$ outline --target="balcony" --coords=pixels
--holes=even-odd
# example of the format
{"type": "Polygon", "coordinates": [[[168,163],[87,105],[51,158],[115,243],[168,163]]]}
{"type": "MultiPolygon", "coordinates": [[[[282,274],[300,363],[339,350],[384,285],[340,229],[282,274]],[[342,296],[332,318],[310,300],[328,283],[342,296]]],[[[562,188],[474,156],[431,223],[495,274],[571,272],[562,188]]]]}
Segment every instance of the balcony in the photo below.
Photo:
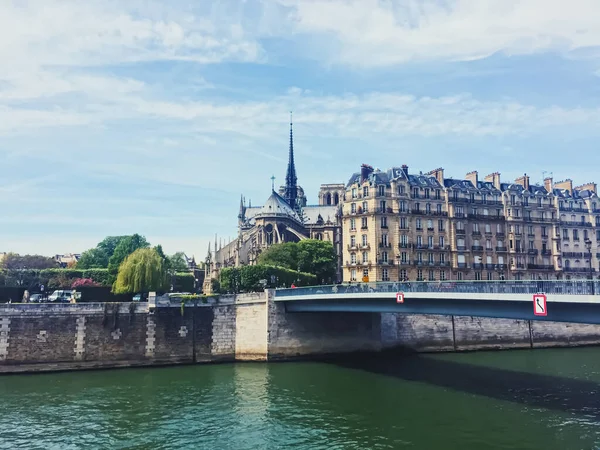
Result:
{"type": "Polygon", "coordinates": [[[422,260],[414,260],[413,263],[416,266],[423,266],[425,262],[422,260]]]}
{"type": "Polygon", "coordinates": [[[391,243],[387,242],[383,243],[385,242],[380,242],[379,244],[379,248],[391,248],[391,243]]]}
{"type": "Polygon", "coordinates": [[[392,265],[392,262],[389,260],[385,260],[381,259],[376,262],[380,265],[392,265]]]}
{"type": "Polygon", "coordinates": [[[574,212],[587,213],[589,209],[585,208],[578,207],[560,206],[559,204],[559,209],[562,213],[562,211],[567,212],[574,212]]]}
{"type": "Polygon", "coordinates": [[[582,258],[584,257],[584,253],[582,252],[565,252],[561,254],[563,257],[572,258],[582,258]]]}
{"type": "Polygon", "coordinates": [[[367,244],[360,244],[359,247],[361,250],[370,250],[370,248],[371,248],[369,243],[365,243],[367,244]]]}
{"type": "Polygon", "coordinates": [[[533,270],[554,270],[554,265],[548,264],[528,264],[528,269],[533,270]]]}
{"type": "Polygon", "coordinates": [[[467,263],[457,263],[456,266],[457,268],[464,269],[468,268],[468,267],[467,263]]]}
{"type": "Polygon", "coordinates": [[[392,207],[388,207],[384,208],[379,207],[375,210],[377,214],[391,214],[393,213],[393,209],[392,207]]]}
{"type": "Polygon", "coordinates": [[[478,230],[474,230],[472,233],[473,236],[481,236],[481,232],[478,230]]]}
{"type": "Polygon", "coordinates": [[[544,249],[540,251],[541,255],[547,256],[551,256],[552,255],[552,251],[548,249],[544,249]]]}
{"type": "Polygon", "coordinates": [[[351,251],[357,251],[359,247],[355,244],[356,245],[348,244],[347,247],[348,250],[351,251]]]}
{"type": "Polygon", "coordinates": [[[505,233],[503,232],[497,232],[496,235],[497,238],[503,238],[505,237],[505,233]]]}
{"type": "Polygon", "coordinates": [[[483,268],[485,266],[481,263],[473,263],[473,269],[477,269],[478,270],[483,268]]]}
{"type": "Polygon", "coordinates": [[[466,231],[463,229],[456,229],[456,234],[459,235],[466,235],[466,231]]]}
{"type": "Polygon", "coordinates": [[[580,227],[592,227],[592,223],[591,222],[573,221],[560,221],[561,225],[567,226],[580,227]]]}
{"type": "Polygon", "coordinates": [[[502,247],[498,246],[496,246],[496,252],[507,252],[508,250],[508,248],[503,246],[502,247]]]}
{"type": "Polygon", "coordinates": [[[410,247],[410,245],[407,241],[406,243],[400,243],[398,244],[398,248],[402,249],[406,249],[410,247]]]}
{"type": "Polygon", "coordinates": [[[458,251],[466,251],[466,246],[458,246],[457,244],[456,249],[458,251]]]}
{"type": "Polygon", "coordinates": [[[529,248],[527,252],[529,255],[533,255],[537,256],[539,252],[538,249],[533,249],[529,248]]]}
{"type": "Polygon", "coordinates": [[[495,267],[495,265],[493,264],[485,264],[485,268],[488,270],[493,270],[495,267]]]}
{"type": "MultiPolygon", "coordinates": [[[[590,268],[574,267],[564,267],[564,271],[570,272],[581,273],[590,273],[590,268]]],[[[597,269],[593,268],[591,270],[592,273],[595,273],[597,269]]]]}
{"type": "Polygon", "coordinates": [[[522,263],[518,263],[514,264],[515,263],[511,264],[511,270],[520,270],[525,268],[524,264],[522,263]]]}
{"type": "Polygon", "coordinates": [[[483,250],[483,246],[478,245],[476,246],[474,245],[470,248],[472,248],[472,251],[482,252],[483,250]]]}
{"type": "Polygon", "coordinates": [[[411,214],[416,215],[422,215],[426,214],[425,210],[419,209],[413,209],[415,208],[411,209],[411,214]]]}

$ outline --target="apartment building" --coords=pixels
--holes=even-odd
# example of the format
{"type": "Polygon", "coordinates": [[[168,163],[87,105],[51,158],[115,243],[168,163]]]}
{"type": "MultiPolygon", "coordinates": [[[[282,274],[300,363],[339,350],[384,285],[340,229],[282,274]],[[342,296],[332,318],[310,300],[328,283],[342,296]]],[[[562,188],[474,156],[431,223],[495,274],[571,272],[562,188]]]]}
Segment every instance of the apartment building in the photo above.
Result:
{"type": "Polygon", "coordinates": [[[342,232],[345,245],[342,261],[343,281],[383,281],[412,280],[423,281],[584,278],[598,270],[598,245],[600,241],[600,212],[596,186],[592,182],[574,189],[570,180],[554,184],[550,178],[543,185],[531,185],[527,174],[511,183],[501,183],[500,173],[493,173],[480,180],[477,172],[470,172],[462,179],[445,178],[443,169],[439,168],[426,173],[412,174],[406,165],[381,171],[363,163],[360,172],[353,174],[346,186],[342,207],[342,232]]]}

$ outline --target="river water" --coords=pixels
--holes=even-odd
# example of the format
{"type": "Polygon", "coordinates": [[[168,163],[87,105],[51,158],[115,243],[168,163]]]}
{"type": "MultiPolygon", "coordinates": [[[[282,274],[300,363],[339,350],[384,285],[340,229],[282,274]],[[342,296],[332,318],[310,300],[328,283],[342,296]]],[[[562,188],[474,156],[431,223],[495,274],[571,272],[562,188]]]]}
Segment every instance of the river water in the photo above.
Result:
{"type": "Polygon", "coordinates": [[[0,429],[0,448],[120,448],[275,449],[292,447],[296,449],[471,449],[475,450],[502,449],[600,449],[600,348],[583,348],[408,356],[390,354],[313,362],[228,364],[29,375],[0,376],[0,403],[2,410],[0,429]]]}

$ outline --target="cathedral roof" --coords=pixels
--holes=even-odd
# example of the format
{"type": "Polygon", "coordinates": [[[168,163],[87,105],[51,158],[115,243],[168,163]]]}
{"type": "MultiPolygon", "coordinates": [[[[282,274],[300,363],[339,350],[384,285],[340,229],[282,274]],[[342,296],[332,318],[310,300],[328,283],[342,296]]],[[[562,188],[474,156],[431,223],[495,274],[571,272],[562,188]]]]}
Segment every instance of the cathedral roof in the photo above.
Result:
{"type": "Polygon", "coordinates": [[[285,199],[278,194],[273,190],[271,196],[267,200],[261,209],[259,214],[255,215],[255,217],[259,216],[284,216],[300,222],[301,220],[297,213],[290,206],[285,199]]]}

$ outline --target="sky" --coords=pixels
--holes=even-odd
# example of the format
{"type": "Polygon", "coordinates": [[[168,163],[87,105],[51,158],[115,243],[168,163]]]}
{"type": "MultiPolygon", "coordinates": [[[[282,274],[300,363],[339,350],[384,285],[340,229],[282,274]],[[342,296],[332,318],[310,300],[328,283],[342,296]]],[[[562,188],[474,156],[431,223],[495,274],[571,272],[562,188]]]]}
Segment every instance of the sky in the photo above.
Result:
{"type": "Polygon", "coordinates": [[[235,235],[241,193],[258,206],[268,198],[273,174],[278,185],[284,182],[289,138],[289,111],[293,111],[296,165],[299,182],[314,205],[320,183],[345,183],[363,162],[382,169],[407,163],[411,171],[428,171],[442,166],[447,176],[460,177],[475,169],[483,176],[497,170],[505,182],[527,173],[535,183],[552,174],[556,181],[571,177],[576,184],[600,180],[600,3],[596,0],[301,0],[172,0],[168,2],[148,0],[0,0],[0,250],[51,255],[85,251],[107,236],[139,233],[171,254],[179,250],[202,260],[215,233],[226,240],[235,235]]]}

